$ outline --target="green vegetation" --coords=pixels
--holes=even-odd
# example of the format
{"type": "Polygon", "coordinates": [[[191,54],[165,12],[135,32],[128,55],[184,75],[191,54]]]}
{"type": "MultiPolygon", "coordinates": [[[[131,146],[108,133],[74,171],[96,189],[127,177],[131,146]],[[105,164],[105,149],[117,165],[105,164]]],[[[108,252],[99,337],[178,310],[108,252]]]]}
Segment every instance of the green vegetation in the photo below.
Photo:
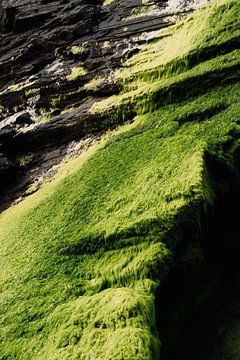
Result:
{"type": "Polygon", "coordinates": [[[104,0],[103,6],[106,6],[111,4],[114,0],[104,0]]]}
{"type": "Polygon", "coordinates": [[[16,84],[10,86],[9,89],[13,91],[19,91],[34,84],[34,80],[33,82],[23,82],[16,84]]]}
{"type": "Polygon", "coordinates": [[[237,44],[240,34],[240,30],[237,22],[238,16],[238,6],[237,1],[225,0],[219,0],[217,6],[216,4],[206,9],[201,9],[188,17],[187,19],[173,27],[168,28],[162,32],[162,37],[148,45],[139,53],[128,60],[118,74],[118,77],[127,80],[131,79],[136,75],[139,80],[152,81],[156,78],[168,77],[177,73],[187,70],[198,63],[202,61],[230,51],[237,44]]]}
{"type": "Polygon", "coordinates": [[[152,5],[148,4],[148,0],[143,0],[143,6],[132,9],[131,14],[125,18],[123,19],[126,21],[127,21],[141,17],[148,16],[152,11],[156,10],[156,5],[151,2],[152,5]]]}
{"type": "Polygon", "coordinates": [[[43,123],[48,121],[52,119],[51,113],[49,113],[44,116],[39,117],[36,122],[39,123],[43,123]]]}
{"type": "Polygon", "coordinates": [[[58,107],[61,102],[61,96],[55,98],[53,98],[50,103],[52,109],[54,109],[58,107]]]}
{"type": "Polygon", "coordinates": [[[29,90],[25,92],[25,96],[28,97],[29,97],[39,94],[40,90],[40,88],[33,88],[29,89],[29,90]]]}
{"type": "Polygon", "coordinates": [[[17,157],[16,162],[19,166],[24,167],[28,165],[28,164],[32,162],[33,158],[33,154],[31,153],[26,153],[28,154],[24,154],[17,157]]]}
{"type": "MultiPolygon", "coordinates": [[[[183,22],[167,30],[163,33],[163,37],[149,45],[138,54],[129,59],[124,66],[116,75],[117,79],[123,79],[124,82],[123,89],[120,95],[113,96],[95,105],[93,111],[102,111],[117,105],[128,109],[130,103],[132,108],[137,103],[135,110],[139,113],[138,108],[143,108],[143,104],[149,103],[147,111],[154,106],[154,108],[159,107],[163,102],[156,104],[156,96],[162,101],[160,94],[164,88],[166,93],[172,93],[171,87],[175,88],[177,83],[179,85],[177,91],[181,93],[181,89],[185,87],[186,84],[190,84],[190,92],[186,94],[191,97],[191,84],[188,79],[198,77],[201,84],[204,74],[207,82],[207,73],[215,75],[217,69],[220,74],[221,68],[231,72],[238,63],[240,29],[238,25],[238,14],[239,10],[237,1],[226,1],[220,0],[217,5],[215,4],[205,9],[201,9],[189,17],[183,22]]],[[[171,97],[169,101],[175,101],[171,97]]]]}
{"type": "Polygon", "coordinates": [[[98,76],[94,78],[89,82],[84,85],[84,88],[88,90],[89,90],[93,89],[99,85],[104,81],[104,77],[102,76],[98,76]]]}
{"type": "Polygon", "coordinates": [[[86,68],[85,70],[83,67],[79,67],[77,68],[73,68],[71,74],[68,76],[68,80],[71,81],[75,81],[82,77],[83,76],[87,74],[86,68]]]}
{"type": "Polygon", "coordinates": [[[84,52],[88,45],[88,42],[85,42],[81,43],[81,44],[77,46],[77,45],[72,46],[71,49],[70,48],[72,54],[75,55],[79,54],[84,52]]]}
{"type": "Polygon", "coordinates": [[[35,182],[26,190],[25,195],[29,195],[35,192],[39,189],[39,184],[36,182],[35,182]]]}
{"type": "Polygon", "coordinates": [[[156,289],[173,266],[175,251],[184,239],[183,228],[199,227],[201,214],[207,212],[212,205],[223,181],[231,180],[236,171],[236,159],[239,153],[240,137],[239,102],[240,90],[239,75],[240,55],[237,46],[238,27],[239,1],[227,0],[198,12],[173,30],[173,34],[154,43],[144,50],[143,57],[152,51],[156,59],[139,64],[140,53],[126,64],[132,69],[122,73],[125,83],[123,93],[98,104],[95,110],[118,119],[131,111],[137,115],[133,124],[124,127],[77,158],[64,165],[54,180],[44,185],[40,190],[1,214],[0,219],[1,263],[1,311],[0,358],[5,359],[126,359],[159,359],[160,341],[156,330],[154,302],[156,289]],[[181,51],[181,46],[168,57],[163,48],[173,42],[171,36],[179,40],[179,33],[186,34],[196,22],[200,26],[199,41],[186,39],[181,51]],[[221,181],[217,179],[211,169],[211,162],[221,171],[221,181]],[[182,59],[188,59],[180,71],[176,66],[170,70],[169,63],[181,64],[182,59]]]}

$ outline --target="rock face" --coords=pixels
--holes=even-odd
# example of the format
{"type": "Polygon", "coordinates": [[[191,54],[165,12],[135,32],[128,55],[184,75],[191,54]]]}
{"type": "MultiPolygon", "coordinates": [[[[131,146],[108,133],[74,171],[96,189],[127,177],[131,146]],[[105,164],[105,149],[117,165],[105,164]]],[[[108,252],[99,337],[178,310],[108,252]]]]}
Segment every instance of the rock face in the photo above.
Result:
{"type": "MultiPolygon", "coordinates": [[[[15,163],[15,168],[21,173],[17,183],[7,190],[7,196],[3,196],[1,209],[9,204],[9,196],[14,199],[22,195],[26,190],[26,185],[37,180],[43,166],[45,171],[49,171],[52,165],[45,162],[45,154],[53,151],[56,164],[66,155],[71,141],[79,141],[84,138],[95,137],[106,130],[105,119],[89,112],[95,101],[120,91],[120,87],[114,78],[114,74],[124,61],[140,50],[144,43],[159,36],[159,31],[175,22],[176,17],[203,4],[206,0],[174,2],[159,1],[145,2],[138,0],[104,2],[95,0],[90,1],[80,0],[56,1],[3,0],[0,5],[0,142],[9,162],[15,163]],[[35,160],[22,170],[16,159],[30,153],[35,160]],[[29,175],[33,165],[38,170],[35,178],[29,175]],[[56,157],[57,147],[61,148],[60,155],[56,157]],[[16,186],[20,190],[16,193],[16,186]]],[[[5,188],[6,182],[1,187],[1,191],[5,188]]]]}

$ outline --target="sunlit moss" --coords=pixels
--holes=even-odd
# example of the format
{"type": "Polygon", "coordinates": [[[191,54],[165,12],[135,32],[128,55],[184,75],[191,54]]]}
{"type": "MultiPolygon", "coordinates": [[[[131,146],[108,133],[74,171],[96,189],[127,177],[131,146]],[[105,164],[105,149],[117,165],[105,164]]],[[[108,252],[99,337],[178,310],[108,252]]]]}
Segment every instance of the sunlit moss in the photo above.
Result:
{"type": "Polygon", "coordinates": [[[87,70],[83,67],[79,67],[77,68],[73,68],[71,74],[66,78],[70,81],[75,81],[82,77],[83,76],[87,74],[87,70]]]}
{"type": "Polygon", "coordinates": [[[34,84],[34,80],[33,82],[28,81],[30,82],[23,82],[16,84],[10,86],[9,89],[13,91],[19,91],[34,84]]]}
{"type": "Polygon", "coordinates": [[[27,97],[31,97],[31,96],[39,94],[40,90],[40,88],[32,88],[30,89],[25,92],[25,96],[27,97]]]}
{"type": "Polygon", "coordinates": [[[104,0],[103,6],[105,6],[109,5],[115,1],[113,0],[104,0]]]}
{"type": "Polygon", "coordinates": [[[84,42],[79,45],[76,45],[72,46],[70,50],[71,50],[72,54],[76,55],[81,53],[87,48],[88,44],[88,42],[84,42]]]}
{"type": "Polygon", "coordinates": [[[89,90],[93,89],[99,85],[103,82],[104,78],[103,76],[98,76],[94,78],[89,82],[84,85],[84,88],[88,90],[89,90]]]}

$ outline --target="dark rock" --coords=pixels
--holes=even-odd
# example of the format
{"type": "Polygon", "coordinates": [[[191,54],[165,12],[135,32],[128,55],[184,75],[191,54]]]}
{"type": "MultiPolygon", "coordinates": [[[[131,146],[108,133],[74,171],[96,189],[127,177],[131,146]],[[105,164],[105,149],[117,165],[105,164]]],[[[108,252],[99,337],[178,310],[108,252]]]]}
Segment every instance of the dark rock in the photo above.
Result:
{"type": "Polygon", "coordinates": [[[3,2],[0,5],[0,30],[2,33],[9,32],[13,30],[15,20],[16,12],[16,8],[11,6],[11,4],[8,5],[5,1],[1,1],[3,2]]]}
{"type": "Polygon", "coordinates": [[[16,117],[16,124],[19,125],[29,125],[33,123],[32,118],[31,120],[31,116],[28,112],[24,112],[22,113],[16,117]]]}
{"type": "Polygon", "coordinates": [[[3,153],[0,153],[0,193],[2,193],[4,189],[5,188],[13,181],[15,173],[15,170],[13,164],[7,158],[3,153]]]}
{"type": "Polygon", "coordinates": [[[11,144],[14,137],[20,129],[31,124],[32,120],[30,114],[27,112],[23,111],[18,113],[17,113],[8,117],[0,122],[0,138],[2,145],[6,146],[7,142],[11,144]]]}

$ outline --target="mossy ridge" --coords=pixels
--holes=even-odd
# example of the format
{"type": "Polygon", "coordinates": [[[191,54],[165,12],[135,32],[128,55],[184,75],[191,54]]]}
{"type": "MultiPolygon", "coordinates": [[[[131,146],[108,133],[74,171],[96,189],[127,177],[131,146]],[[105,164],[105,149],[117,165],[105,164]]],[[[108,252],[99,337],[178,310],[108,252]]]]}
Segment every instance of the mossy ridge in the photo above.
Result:
{"type": "Polygon", "coordinates": [[[237,20],[239,9],[239,5],[236,0],[222,0],[206,8],[200,9],[196,12],[188,16],[187,19],[175,26],[162,31],[162,37],[145,46],[143,50],[129,59],[117,73],[117,77],[126,81],[131,81],[135,78],[142,79],[146,81],[152,80],[155,78],[168,77],[175,74],[189,69],[198,63],[209,59],[213,56],[215,57],[239,47],[239,41],[240,31],[237,20]]]}
{"type": "Polygon", "coordinates": [[[129,88],[129,92],[116,95],[94,104],[91,111],[106,116],[112,124],[121,123],[133,117],[138,114],[142,114],[154,111],[167,104],[176,103],[205,92],[207,89],[216,87],[223,82],[227,85],[229,83],[239,82],[239,60],[240,50],[235,50],[230,53],[207,61],[195,66],[190,70],[161,81],[156,81],[152,83],[145,83],[134,81],[134,89],[129,88]]]}
{"type": "MultiPolygon", "coordinates": [[[[218,1],[217,5],[213,1],[213,5],[203,9],[198,10],[195,14],[191,15],[182,23],[173,28],[168,29],[164,36],[152,44],[147,45],[146,49],[135,55],[127,61],[117,75],[118,80],[122,80],[122,90],[120,94],[111,97],[94,105],[93,111],[105,111],[110,107],[120,107],[119,112],[125,114],[124,108],[126,109],[130,104],[131,110],[138,102],[140,108],[144,96],[146,104],[149,93],[156,93],[162,88],[166,88],[167,92],[172,92],[167,86],[182,80],[186,77],[188,82],[189,77],[198,76],[195,80],[195,85],[201,86],[201,75],[209,71],[219,70],[225,66],[223,61],[229,62],[232,55],[238,53],[233,51],[239,49],[239,44],[240,32],[238,24],[239,3],[235,0],[229,0],[227,1],[218,1]]],[[[153,102],[156,110],[156,105],[155,100],[150,97],[148,106],[146,112],[151,110],[153,102]]],[[[170,102],[174,101],[173,97],[166,99],[166,94],[164,100],[170,102]]]]}
{"type": "MultiPolygon", "coordinates": [[[[236,154],[239,150],[240,131],[238,102],[240,89],[238,78],[234,77],[227,87],[224,83],[211,90],[211,81],[201,91],[193,93],[191,98],[179,98],[178,103],[162,106],[159,110],[138,117],[138,126],[127,132],[113,137],[83,165],[81,169],[64,180],[23,216],[18,215],[25,204],[21,203],[0,216],[2,250],[3,256],[1,261],[2,275],[2,334],[0,354],[3,358],[43,359],[48,358],[79,358],[88,359],[92,357],[122,359],[158,359],[160,344],[156,334],[154,310],[154,295],[156,287],[172,266],[172,254],[182,240],[181,228],[191,223],[199,223],[200,214],[213,204],[217,185],[209,175],[208,156],[218,159],[234,173],[236,154]]],[[[237,67],[237,53],[229,57],[230,68],[237,67]]],[[[211,65],[215,69],[225,62],[225,57],[211,65]]],[[[223,67],[222,79],[228,78],[227,66],[223,67]]],[[[192,71],[186,78],[190,81],[193,75],[192,71]]],[[[204,65],[201,69],[203,75],[206,70],[204,65]]]]}

